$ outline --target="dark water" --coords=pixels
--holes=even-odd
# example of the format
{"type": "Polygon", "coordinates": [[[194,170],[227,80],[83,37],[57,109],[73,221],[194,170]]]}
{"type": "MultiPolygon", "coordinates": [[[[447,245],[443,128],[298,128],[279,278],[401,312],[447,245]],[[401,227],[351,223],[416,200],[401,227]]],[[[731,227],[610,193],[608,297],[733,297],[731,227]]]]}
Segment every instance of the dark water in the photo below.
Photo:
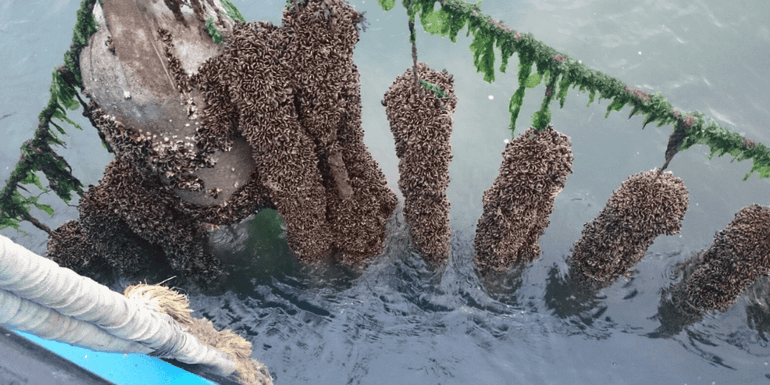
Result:
{"type": "MultiPolygon", "coordinates": [[[[251,339],[255,357],[267,365],[280,384],[320,383],[337,384],[599,384],[753,384],[770,383],[770,350],[766,336],[749,326],[744,299],[725,313],[711,315],[669,338],[648,337],[661,325],[656,317],[661,290],[675,282],[674,265],[709,245],[715,232],[724,228],[740,208],[754,203],[768,205],[769,180],[741,180],[751,164],[731,162],[729,156],[708,161],[708,150],[700,145],[676,156],[669,168],[686,183],[691,200],[680,235],[658,238],[631,276],[600,292],[591,304],[578,309],[552,299],[569,297],[559,284],[573,243],[579,238],[583,223],[595,218],[613,191],[629,175],[661,166],[671,127],[641,129],[642,118],[625,119],[627,110],[603,119],[607,101],[586,108],[587,97],[571,91],[564,109],[553,111],[554,127],[571,137],[575,171],[556,200],[549,228],[540,241],[544,255],[525,269],[479,281],[472,267],[474,225],[481,212],[481,196],[495,178],[508,132],[508,99],[516,87],[515,72],[498,74],[495,84],[485,83],[473,67],[468,38],[461,32],[457,43],[422,33],[417,36],[420,60],[453,73],[459,102],[454,116],[452,182],[448,191],[454,232],[450,264],[443,270],[431,271],[411,248],[401,220],[393,218],[386,252],[358,271],[327,265],[311,267],[300,265],[288,250],[276,212],[266,210],[242,224],[212,233],[213,250],[230,266],[230,277],[222,293],[207,296],[188,289],[196,313],[251,339]]],[[[770,86],[770,10],[764,0],[731,2],[670,0],[662,1],[494,0],[480,6],[484,12],[601,71],[647,91],[661,91],[679,110],[702,112],[729,129],[766,144],[770,143],[770,111],[767,105],[770,86]]],[[[0,49],[10,54],[0,58],[0,128],[5,135],[0,153],[0,178],[5,179],[19,156],[18,147],[33,134],[37,115],[47,101],[50,74],[69,45],[77,1],[5,1],[0,1],[0,49]]],[[[381,99],[390,83],[411,64],[405,13],[400,5],[385,14],[374,0],[352,2],[372,23],[356,48],[356,62],[361,73],[365,140],[388,177],[390,187],[397,191],[397,159],[381,99]]],[[[71,113],[85,130],[71,130],[67,149],[60,150],[84,183],[96,183],[108,158],[94,131],[77,111],[71,113]]],[[[249,20],[269,20],[279,24],[283,1],[233,1],[249,20]]],[[[7,229],[1,232],[40,254],[45,250],[45,235],[25,224],[26,235],[7,229]]],[[[542,87],[529,90],[516,132],[522,132],[541,101],[542,87]]],[[[76,210],[48,197],[58,214],[53,219],[37,213],[51,227],[76,216],[76,210]]],[[[147,273],[151,283],[168,277],[147,273]]]]}

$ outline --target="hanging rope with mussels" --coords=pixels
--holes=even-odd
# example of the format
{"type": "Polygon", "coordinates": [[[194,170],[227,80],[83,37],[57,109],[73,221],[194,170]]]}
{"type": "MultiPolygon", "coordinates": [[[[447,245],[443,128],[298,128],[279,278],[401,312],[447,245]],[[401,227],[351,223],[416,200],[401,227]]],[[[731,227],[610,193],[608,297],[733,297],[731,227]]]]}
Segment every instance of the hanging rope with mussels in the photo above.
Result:
{"type": "MultiPolygon", "coordinates": [[[[316,261],[329,256],[352,265],[381,252],[385,222],[397,203],[383,176],[364,144],[360,121],[360,86],[351,51],[358,40],[357,23],[365,29],[365,19],[342,0],[288,1],[280,28],[263,22],[248,24],[227,0],[222,11],[197,2],[192,17],[183,15],[180,2],[168,1],[171,18],[204,31],[208,42],[197,41],[204,53],[197,55],[175,49],[175,42],[191,37],[172,29],[153,28],[150,47],[144,47],[147,57],[159,57],[165,64],[143,75],[113,100],[81,74],[80,54],[97,28],[91,10],[95,1],[84,1],[78,14],[72,50],[64,57],[66,65],[55,72],[50,101],[34,139],[23,147],[23,155],[0,196],[0,227],[16,227],[24,219],[50,234],[49,255],[63,264],[95,273],[105,265],[129,274],[155,255],[162,255],[179,271],[209,283],[222,273],[217,260],[203,252],[205,229],[236,222],[262,208],[277,208],[287,223],[289,244],[302,261],[316,261]],[[71,123],[62,106],[72,109],[80,103],[116,159],[107,167],[103,181],[85,194],[64,160],[53,152],[49,144],[63,144],[50,129],[53,117],[71,123]],[[34,171],[44,171],[51,188],[67,202],[72,190],[82,195],[79,219],[52,231],[29,214],[32,206],[52,214],[51,208],[17,192],[26,183],[45,190],[34,171]],[[110,109],[109,99],[119,104],[147,102],[140,83],[144,80],[167,86],[161,108],[171,108],[166,100],[182,101],[172,115],[187,128],[171,122],[146,130],[139,120],[110,109]],[[76,86],[93,100],[87,105],[77,93],[76,86]],[[128,183],[140,186],[133,194],[125,193],[128,183]],[[149,247],[157,254],[139,252],[149,247]]],[[[396,80],[384,100],[396,143],[407,220],[416,246],[430,262],[446,262],[450,229],[446,193],[451,149],[449,139],[455,103],[451,77],[418,63],[414,34],[414,16],[419,13],[424,31],[452,38],[467,25],[473,37],[474,64],[488,82],[494,81],[494,45],[501,48],[503,73],[512,54],[519,53],[519,86],[510,99],[512,133],[527,90],[545,82],[545,95],[540,109],[532,117],[532,128],[507,144],[497,180],[484,194],[484,211],[477,227],[475,266],[481,271],[502,270],[534,260],[540,255],[538,240],[548,222],[554,200],[571,171],[572,157],[568,138],[550,127],[550,104],[555,97],[563,107],[570,86],[589,93],[589,105],[597,96],[612,100],[606,114],[632,105],[631,115],[646,114],[645,123],[676,124],[665,153],[665,163],[658,171],[629,177],[594,221],[588,224],[570,260],[570,278],[594,293],[613,282],[639,260],[657,234],[675,232],[686,207],[686,191],[680,180],[663,171],[676,153],[698,143],[710,146],[713,155],[732,154],[738,161],[751,158],[755,164],[743,180],[756,171],[760,178],[770,177],[770,152],[766,146],[722,128],[699,113],[680,113],[658,93],[651,95],[598,72],[482,14],[477,5],[457,0],[438,0],[442,6],[434,11],[435,0],[404,0],[408,14],[413,63],[410,80],[407,72],[396,80]],[[658,210],[666,204],[676,208],[663,226],[631,216],[610,215],[632,207],[658,210]],[[658,201],[645,194],[621,199],[632,183],[637,191],[659,191],[658,201]],[[421,147],[434,151],[428,160],[421,147]],[[430,167],[418,166],[430,160],[430,167]]],[[[102,28],[95,40],[102,54],[126,58],[126,41],[102,28]]],[[[120,24],[117,7],[105,14],[111,26],[120,24]]],[[[381,4],[387,11],[396,2],[384,0],[381,4]]],[[[89,73],[107,70],[104,62],[89,73]]]]}
{"type": "MultiPolygon", "coordinates": [[[[683,121],[686,114],[676,111],[661,94],[650,94],[626,86],[618,80],[588,68],[578,61],[557,52],[528,34],[522,34],[483,14],[477,5],[458,0],[441,0],[439,9],[434,10],[436,0],[410,1],[409,13],[419,14],[424,30],[432,34],[448,35],[455,42],[457,33],[467,26],[469,34],[474,34],[474,42],[470,47],[474,55],[474,63],[486,81],[495,81],[494,46],[500,47],[502,63],[500,69],[504,73],[511,55],[518,52],[520,85],[511,99],[511,127],[513,131],[526,88],[534,88],[546,77],[550,78],[543,105],[538,116],[548,116],[547,109],[550,102],[555,96],[563,107],[570,86],[589,94],[589,104],[597,97],[612,99],[608,112],[621,109],[626,105],[632,105],[631,115],[640,113],[646,115],[644,125],[657,121],[659,126],[677,121],[683,121]],[[538,71],[532,74],[533,64],[538,71]]],[[[83,89],[78,62],[80,50],[88,44],[88,39],[97,29],[97,24],[92,15],[95,0],[84,0],[78,12],[71,48],[65,55],[65,66],[54,72],[49,103],[40,115],[40,126],[31,141],[23,147],[23,154],[0,193],[0,227],[18,227],[21,220],[27,220],[39,228],[50,233],[50,229],[34,217],[30,211],[33,206],[53,216],[53,208],[39,202],[36,196],[25,196],[19,192],[21,187],[34,184],[46,191],[35,172],[43,171],[51,188],[65,201],[70,201],[72,191],[82,195],[82,185],[73,177],[65,160],[56,154],[50,146],[63,144],[49,125],[64,133],[63,125],[53,122],[53,118],[78,126],[66,116],[66,109],[74,109],[78,104],[86,106],[75,89],[83,89]],[[28,154],[40,154],[34,158],[28,154]]],[[[739,160],[753,159],[754,165],[744,179],[756,171],[760,178],[770,177],[770,152],[767,146],[729,131],[698,113],[690,114],[692,123],[669,144],[679,143],[672,152],[684,150],[695,144],[704,144],[710,146],[713,155],[730,154],[739,160]]],[[[207,31],[219,34],[212,21],[224,22],[229,19],[246,21],[229,1],[223,1],[225,12],[212,14],[206,21],[207,31]]],[[[382,1],[383,10],[391,10],[396,0],[382,1]]],[[[542,129],[546,125],[538,123],[535,127],[542,129]]]]}
{"type": "MultiPolygon", "coordinates": [[[[382,252],[385,223],[397,204],[395,194],[387,188],[385,178],[363,142],[359,76],[351,57],[358,38],[357,24],[363,21],[361,15],[342,1],[320,1],[285,10],[280,28],[267,23],[237,24],[221,32],[226,44],[209,50],[210,57],[194,57],[174,47],[177,39],[187,46],[199,46],[206,53],[207,44],[187,35],[172,35],[173,24],[158,28],[152,40],[132,49],[151,51],[133,58],[122,47],[131,43],[119,36],[106,36],[113,44],[108,54],[97,44],[91,53],[106,62],[91,61],[84,72],[101,73],[138,60],[144,70],[117,103],[130,103],[131,108],[109,110],[98,105],[114,105],[111,91],[96,84],[87,84],[92,99],[91,118],[117,155],[108,166],[103,181],[81,198],[80,224],[68,224],[49,244],[49,257],[91,276],[94,272],[86,267],[100,265],[92,249],[109,251],[101,257],[121,274],[136,274],[152,255],[130,252],[120,256],[118,249],[138,250],[137,244],[148,244],[163,253],[173,269],[200,283],[209,284],[222,275],[218,260],[204,251],[207,227],[231,224],[262,208],[276,208],[286,222],[288,243],[299,259],[311,263],[330,256],[345,264],[355,264],[382,252]],[[130,114],[135,110],[154,108],[139,97],[146,90],[165,83],[165,100],[181,99],[181,107],[167,104],[162,111],[170,124],[149,124],[142,120],[148,113],[130,114]],[[97,246],[74,249],[68,236],[75,236],[97,246]],[[159,64],[151,54],[158,46],[163,53],[159,64]],[[121,62],[112,64],[113,56],[121,62]]],[[[131,20],[134,14],[124,15],[107,5],[104,14],[114,29],[131,20]]],[[[203,15],[185,22],[209,30],[213,21],[203,24],[203,15]]]]}
{"type": "Polygon", "coordinates": [[[397,78],[389,88],[381,102],[385,109],[395,141],[396,154],[399,159],[399,187],[404,196],[404,214],[413,243],[426,260],[435,265],[443,265],[448,259],[451,230],[449,219],[449,202],[446,193],[449,183],[449,164],[452,158],[450,139],[453,121],[451,117],[455,110],[457,100],[454,95],[453,78],[445,69],[440,73],[430,69],[426,63],[418,63],[414,22],[414,14],[407,5],[409,34],[413,66],[397,78]]]}
{"type": "Polygon", "coordinates": [[[679,233],[689,201],[684,182],[669,172],[661,173],[657,169],[629,176],[611,196],[607,204],[593,221],[585,224],[581,238],[576,242],[568,262],[569,272],[565,280],[577,294],[579,299],[588,299],[602,289],[610,286],[620,277],[629,273],[632,267],[644,257],[648,248],[660,234],[673,235],[679,233]]]}
{"type": "MultiPolygon", "coordinates": [[[[770,275],[770,206],[753,205],[741,208],[725,229],[716,234],[712,245],[704,251],[695,254],[676,268],[683,279],[661,293],[661,303],[658,309],[657,317],[661,322],[661,326],[652,336],[663,337],[676,334],[684,328],[698,321],[706,314],[712,312],[723,312],[735,304],[742,292],[763,277],[770,275]]],[[[767,316],[768,312],[764,310],[754,314],[767,316]]],[[[767,291],[763,291],[763,297],[767,297],[767,291]]]]}
{"type": "MultiPolygon", "coordinates": [[[[498,177],[484,195],[484,211],[477,226],[475,266],[483,273],[490,270],[504,270],[539,257],[537,239],[545,227],[556,197],[572,168],[568,137],[565,145],[554,145],[541,151],[564,155],[550,164],[544,164],[531,174],[533,155],[542,152],[528,151],[540,131],[551,131],[549,106],[555,95],[563,108],[569,87],[576,86],[582,91],[589,91],[589,105],[596,97],[613,99],[606,112],[619,111],[628,103],[633,107],[629,117],[641,112],[646,115],[644,125],[657,121],[659,125],[675,123],[665,154],[665,162],[661,168],[629,177],[613,195],[597,218],[586,225],[581,239],[576,243],[570,261],[569,286],[585,300],[629,271],[645,254],[647,249],[659,234],[678,234],[688,203],[687,191],[682,180],[664,171],[676,153],[695,144],[708,144],[714,156],[729,153],[739,160],[752,158],[755,164],[743,180],[756,171],[762,179],[770,176],[770,157],[766,146],[725,130],[712,121],[707,124],[701,113],[683,114],[676,110],[659,94],[651,95],[598,72],[590,71],[577,62],[526,35],[515,32],[479,12],[478,7],[454,0],[439,0],[442,7],[434,12],[435,1],[406,1],[412,35],[414,16],[419,11],[425,31],[447,35],[454,41],[458,31],[468,23],[469,33],[474,33],[474,63],[490,82],[494,80],[494,44],[502,49],[501,71],[505,71],[508,57],[517,51],[520,63],[519,87],[511,98],[511,131],[515,130],[515,122],[522,105],[526,88],[532,88],[544,80],[546,87],[541,109],[532,116],[533,128],[508,143],[498,177]],[[536,180],[546,175],[551,176],[542,183],[536,180]],[[533,64],[538,68],[536,74],[531,73],[533,64]]],[[[674,306],[661,305],[661,309],[685,309],[683,318],[694,319],[705,311],[724,310],[732,304],[739,293],[761,276],[770,273],[763,261],[768,258],[766,250],[742,250],[735,236],[727,244],[747,261],[743,267],[726,267],[724,261],[717,258],[671,289],[674,306]],[[686,300],[689,306],[678,306],[686,300]]],[[[742,226],[743,232],[755,234],[759,240],[746,241],[745,245],[770,244],[765,220],[742,226]]],[[[394,4],[386,1],[381,4],[386,11],[394,4]]],[[[413,44],[413,55],[416,63],[416,51],[413,44]]]]}
{"type": "Polygon", "coordinates": [[[410,227],[410,233],[417,248],[425,259],[437,265],[445,263],[448,257],[451,230],[449,220],[449,202],[446,193],[449,183],[449,164],[452,158],[450,139],[453,121],[451,115],[455,110],[456,102],[452,77],[446,70],[439,72],[433,71],[424,63],[417,63],[417,68],[407,69],[389,88],[382,102],[385,107],[395,141],[396,153],[399,159],[399,187],[404,196],[404,215],[410,227]],[[431,92],[425,92],[413,76],[440,89],[443,101],[431,92]]]}
{"type": "MultiPolygon", "coordinates": [[[[483,14],[477,5],[458,0],[440,0],[441,7],[434,11],[436,0],[410,1],[409,13],[419,14],[424,30],[432,34],[448,35],[454,42],[459,31],[468,26],[468,33],[474,35],[474,42],[470,47],[474,55],[474,63],[486,81],[494,81],[494,46],[500,47],[502,64],[500,70],[505,73],[509,57],[515,53],[519,54],[519,87],[510,100],[512,131],[522,103],[525,89],[537,86],[547,75],[549,79],[543,106],[537,117],[549,116],[548,105],[555,96],[563,107],[570,86],[589,94],[589,105],[596,97],[613,99],[607,111],[618,111],[626,105],[632,105],[631,114],[646,114],[644,125],[657,121],[659,126],[685,120],[685,115],[690,115],[692,124],[670,141],[669,147],[676,142],[672,153],[684,150],[695,144],[709,145],[712,155],[730,154],[739,160],[753,159],[754,165],[744,179],[756,171],[761,179],[770,177],[770,151],[767,146],[727,130],[699,113],[685,114],[677,111],[658,93],[652,95],[626,86],[618,80],[588,68],[578,61],[557,52],[528,34],[522,34],[483,14]],[[532,74],[533,65],[538,69],[532,74]]],[[[77,88],[83,89],[78,62],[80,50],[88,44],[88,39],[97,29],[97,24],[92,15],[95,0],[84,0],[81,4],[74,30],[72,47],[65,55],[65,65],[54,72],[49,103],[40,115],[40,125],[32,140],[24,144],[22,156],[0,192],[0,228],[8,227],[19,228],[20,221],[25,220],[50,233],[50,229],[31,214],[33,206],[53,216],[53,208],[38,201],[37,196],[25,196],[19,192],[24,185],[37,185],[42,191],[47,191],[35,172],[42,171],[46,175],[50,187],[63,201],[70,201],[72,191],[82,195],[82,185],[72,174],[65,160],[56,154],[50,146],[64,143],[49,126],[53,125],[61,134],[65,132],[63,126],[51,120],[57,119],[77,127],[66,115],[66,110],[88,105],[78,95],[77,88]]],[[[223,1],[226,16],[246,22],[231,3],[223,1]]],[[[207,30],[219,34],[212,21],[228,20],[221,13],[214,13],[206,22],[207,30]]],[[[382,4],[384,10],[391,10],[396,0],[384,0],[382,4]]],[[[537,119],[536,128],[544,128],[543,119],[537,119]]]]}
{"type": "Polygon", "coordinates": [[[503,158],[498,175],[491,187],[483,193],[483,212],[478,222],[474,243],[476,251],[475,264],[478,270],[483,274],[491,270],[500,271],[533,261],[540,257],[541,251],[538,241],[548,224],[548,218],[553,210],[555,198],[564,187],[566,179],[572,172],[572,154],[569,138],[548,126],[543,132],[531,128],[518,137],[508,142],[503,152],[503,158]]]}

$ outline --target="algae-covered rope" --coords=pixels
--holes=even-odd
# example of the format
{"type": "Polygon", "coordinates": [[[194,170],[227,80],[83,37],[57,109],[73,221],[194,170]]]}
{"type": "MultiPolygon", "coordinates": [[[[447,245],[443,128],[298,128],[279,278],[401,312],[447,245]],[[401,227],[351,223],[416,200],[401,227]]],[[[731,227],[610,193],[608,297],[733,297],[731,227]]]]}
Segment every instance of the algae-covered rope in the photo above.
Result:
{"type": "Polygon", "coordinates": [[[38,116],[39,124],[32,139],[25,141],[21,148],[22,154],[0,193],[0,228],[12,227],[18,230],[20,221],[25,220],[51,235],[51,229],[32,216],[30,212],[32,206],[53,216],[54,210],[49,206],[38,202],[38,196],[25,197],[19,191],[25,185],[33,184],[44,192],[49,192],[43,186],[36,172],[42,172],[49,181],[49,187],[65,202],[71,201],[73,192],[79,195],[83,193],[83,185],[72,173],[70,165],[50,147],[54,145],[64,145],[63,141],[58,138],[51,125],[61,134],[66,133],[63,127],[52,120],[57,119],[80,129],[82,128],[67,116],[66,110],[76,110],[79,104],[87,111],[89,110],[78,94],[76,88],[82,88],[79,64],[80,51],[88,45],[88,39],[98,28],[92,12],[96,0],[83,0],[78,11],[70,49],[65,53],[63,65],[53,71],[49,102],[38,116]]]}
{"type": "MultiPolygon", "coordinates": [[[[532,127],[543,131],[551,119],[550,104],[553,99],[557,99],[563,108],[569,89],[574,88],[589,94],[589,106],[598,95],[599,99],[611,99],[605,117],[612,111],[621,111],[626,105],[631,106],[630,117],[637,114],[645,115],[643,126],[655,122],[659,126],[673,124],[676,129],[669,141],[669,149],[665,155],[666,166],[676,152],[685,150],[696,144],[708,145],[711,152],[709,158],[730,153],[738,161],[753,159],[753,166],[743,179],[747,180],[750,175],[756,172],[760,178],[770,178],[770,147],[752,140],[722,127],[702,114],[695,112],[688,113],[676,110],[661,93],[651,94],[628,86],[620,80],[589,68],[580,61],[558,52],[532,36],[515,31],[481,12],[479,5],[459,0],[401,0],[411,21],[417,13],[425,31],[435,35],[448,36],[455,43],[458,32],[468,26],[468,35],[473,34],[473,41],[470,46],[477,71],[484,73],[484,80],[491,83],[495,80],[495,46],[499,49],[501,60],[500,72],[505,72],[510,58],[515,52],[519,56],[519,88],[512,94],[509,104],[511,119],[509,128],[513,136],[517,118],[523,104],[526,89],[535,87],[544,82],[546,87],[541,108],[532,115],[532,127]],[[441,4],[440,8],[434,9],[436,2],[441,4]]],[[[385,12],[393,8],[396,0],[378,0],[385,12]]]]}

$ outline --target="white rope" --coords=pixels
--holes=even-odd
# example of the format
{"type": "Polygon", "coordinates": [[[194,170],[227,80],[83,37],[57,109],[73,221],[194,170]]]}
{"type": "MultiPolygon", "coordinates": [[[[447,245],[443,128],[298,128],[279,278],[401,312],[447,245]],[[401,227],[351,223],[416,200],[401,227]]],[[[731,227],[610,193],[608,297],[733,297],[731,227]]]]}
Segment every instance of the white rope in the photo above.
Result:
{"type": "Polygon", "coordinates": [[[5,290],[0,290],[0,324],[6,324],[15,329],[31,333],[42,338],[61,341],[99,351],[133,353],[149,353],[153,350],[138,343],[118,338],[93,325],[62,314],[25,299],[5,290]]]}
{"type": "MultiPolygon", "coordinates": [[[[82,277],[71,270],[60,267],[52,261],[35,254],[0,234],[0,289],[5,293],[0,299],[0,323],[7,323],[15,328],[42,336],[49,335],[54,339],[76,344],[84,340],[85,331],[74,326],[79,320],[89,324],[131,345],[129,341],[134,341],[155,355],[173,359],[190,364],[203,364],[213,366],[225,377],[235,371],[235,362],[231,356],[201,343],[193,336],[188,333],[169,316],[158,312],[139,302],[131,300],[86,277],[82,277]],[[53,309],[62,316],[72,317],[76,320],[64,321],[56,315],[41,315],[39,307],[53,309]],[[65,336],[64,327],[73,329],[72,336],[65,336]],[[51,322],[42,322],[43,317],[50,318],[51,322]],[[36,303],[38,307],[25,303],[30,301],[36,303]]],[[[119,341],[107,342],[97,338],[97,342],[88,348],[102,350],[106,346],[121,346],[119,341]]],[[[123,352],[134,352],[130,350],[116,349],[123,352]]]]}

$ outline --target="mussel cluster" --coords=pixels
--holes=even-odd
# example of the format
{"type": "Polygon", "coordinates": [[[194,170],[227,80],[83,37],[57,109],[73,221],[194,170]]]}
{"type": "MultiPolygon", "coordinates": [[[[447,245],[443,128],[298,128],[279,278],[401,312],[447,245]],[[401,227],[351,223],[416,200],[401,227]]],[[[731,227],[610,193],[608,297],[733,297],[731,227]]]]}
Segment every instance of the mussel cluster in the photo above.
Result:
{"type": "Polygon", "coordinates": [[[571,278],[580,280],[587,286],[595,290],[607,287],[643,258],[648,248],[660,234],[672,235],[679,233],[689,200],[684,182],[670,172],[659,173],[657,169],[629,176],[611,196],[606,205],[594,220],[584,225],[582,236],[575,244],[569,262],[571,278]]]}
{"type": "MultiPolygon", "coordinates": [[[[225,41],[219,46],[208,40],[195,48],[175,34],[194,26],[201,35],[212,4],[166,1],[165,18],[185,25],[158,26],[148,41],[109,35],[103,27],[93,40],[93,57],[80,63],[93,66],[83,80],[91,99],[88,116],[115,155],[98,186],[91,186],[80,200],[78,221],[67,222],[54,231],[48,242],[48,255],[60,264],[87,276],[99,276],[107,267],[128,275],[141,274],[151,262],[161,260],[192,281],[207,285],[223,276],[221,262],[206,250],[207,228],[233,224],[262,209],[275,208],[286,222],[288,244],[302,262],[315,262],[328,258],[352,266],[383,251],[386,224],[398,201],[363,140],[359,73],[352,58],[363,16],[344,0],[312,0],[295,2],[284,10],[282,26],[264,22],[231,24],[216,16],[225,41]],[[142,64],[104,80],[93,78],[122,59],[142,64]],[[192,15],[181,10],[192,6],[192,15]]],[[[413,243],[427,260],[440,265],[448,260],[450,234],[448,188],[452,151],[450,142],[456,101],[452,76],[419,63],[395,79],[383,99],[399,159],[399,186],[405,198],[404,213],[413,243]]],[[[538,241],[546,228],[555,200],[572,171],[573,158],[569,138],[549,126],[543,130],[530,129],[506,144],[497,178],[483,196],[483,213],[477,223],[474,264],[480,272],[503,271],[535,260],[542,254],[538,241]]],[[[608,286],[640,260],[658,235],[678,233],[689,201],[683,181],[667,171],[653,170],[632,175],[616,190],[596,219],[586,224],[569,260],[569,286],[589,297],[608,286]]],[[[665,292],[660,313],[675,313],[691,321],[707,311],[725,311],[748,286],[770,271],[770,208],[756,205],[742,209],[728,227],[717,235],[712,246],[685,263],[683,280],[665,292]]],[[[679,129],[666,155],[667,165],[686,132],[679,129]]],[[[627,87],[626,91],[647,100],[644,92],[627,87]]],[[[684,118],[684,129],[693,123],[691,114],[684,118]]],[[[127,15],[125,25],[131,25],[134,15],[127,15]]]]}
{"type": "Polygon", "coordinates": [[[424,63],[418,63],[417,72],[419,78],[439,87],[448,97],[439,99],[431,92],[415,84],[411,68],[397,78],[386,93],[383,101],[395,142],[396,154],[399,158],[399,170],[400,174],[399,187],[404,196],[404,215],[410,227],[410,233],[417,248],[426,259],[439,265],[448,259],[450,234],[449,211],[450,205],[446,192],[449,182],[449,164],[452,158],[450,139],[453,121],[451,115],[455,111],[456,105],[452,78],[446,70],[439,72],[433,71],[424,63]]]}
{"type": "Polygon", "coordinates": [[[665,292],[662,308],[671,307],[682,313],[697,316],[713,311],[725,311],[735,303],[743,291],[753,284],[761,277],[770,275],[770,206],[751,205],[741,209],[727,227],[715,235],[714,241],[708,249],[693,256],[681,266],[683,279],[665,292]]]}
{"type": "Polygon", "coordinates": [[[553,210],[555,198],[564,187],[566,179],[572,172],[573,157],[569,138],[549,126],[541,132],[531,127],[518,137],[508,142],[503,152],[503,159],[497,176],[492,186],[483,193],[483,212],[477,224],[476,236],[474,242],[476,253],[475,260],[476,268],[482,273],[492,270],[501,271],[523,263],[527,263],[539,258],[541,251],[538,241],[548,224],[548,218],[553,210]]]}
{"type": "MultiPolygon", "coordinates": [[[[89,267],[104,262],[124,273],[137,274],[154,253],[140,252],[144,247],[165,256],[172,268],[196,281],[208,284],[222,274],[218,260],[204,251],[207,224],[230,225],[263,208],[276,208],[286,222],[288,243],[300,260],[311,262],[330,256],[346,264],[355,264],[382,252],[385,224],[398,201],[363,141],[359,74],[353,62],[353,50],[359,36],[356,24],[362,21],[361,15],[343,0],[317,0],[284,10],[283,26],[277,27],[265,22],[235,25],[216,55],[205,60],[192,74],[177,56],[181,54],[170,31],[159,27],[154,38],[163,49],[164,63],[157,73],[167,73],[178,93],[183,122],[163,122],[163,127],[181,126],[161,133],[159,127],[130,127],[92,101],[90,118],[115,154],[99,186],[92,186],[80,201],[80,221],[66,224],[50,240],[48,256],[87,275],[95,275],[89,267]],[[232,170],[250,175],[243,184],[208,185],[198,176],[217,165],[220,157],[236,151],[247,154],[248,161],[240,159],[232,170]],[[203,191],[209,205],[185,198],[189,192],[203,191]],[[73,236],[88,246],[77,248],[73,236]]],[[[186,23],[202,22],[199,17],[185,19],[186,23]]]]}

